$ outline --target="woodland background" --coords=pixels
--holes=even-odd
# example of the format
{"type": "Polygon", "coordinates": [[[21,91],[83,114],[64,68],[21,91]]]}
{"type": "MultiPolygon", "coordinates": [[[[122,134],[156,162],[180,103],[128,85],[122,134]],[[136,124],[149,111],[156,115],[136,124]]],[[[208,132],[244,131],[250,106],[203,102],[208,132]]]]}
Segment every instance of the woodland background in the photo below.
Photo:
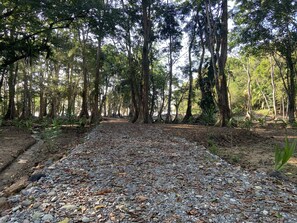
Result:
{"type": "Polygon", "coordinates": [[[153,121],[169,123],[173,122],[196,123],[221,126],[247,124],[252,120],[257,120],[262,124],[268,116],[272,119],[280,118],[291,124],[295,123],[296,100],[297,22],[297,3],[292,0],[275,1],[265,0],[238,0],[232,3],[225,0],[170,0],[165,1],[145,0],[67,0],[63,1],[55,0],[2,0],[0,6],[0,108],[1,122],[9,120],[56,119],[61,117],[68,120],[80,120],[82,124],[86,122],[97,123],[105,116],[128,116],[132,122],[149,123],[153,121]]]}

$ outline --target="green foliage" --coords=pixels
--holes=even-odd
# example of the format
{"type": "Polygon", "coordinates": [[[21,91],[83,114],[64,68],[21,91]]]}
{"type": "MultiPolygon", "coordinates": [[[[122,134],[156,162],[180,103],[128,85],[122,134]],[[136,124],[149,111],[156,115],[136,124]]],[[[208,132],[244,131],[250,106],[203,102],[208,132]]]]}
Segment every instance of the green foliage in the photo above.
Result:
{"type": "Polygon", "coordinates": [[[281,170],[283,167],[288,161],[291,158],[295,151],[297,145],[297,141],[295,138],[293,142],[289,142],[288,138],[286,137],[285,141],[285,145],[282,147],[278,145],[275,146],[275,170],[281,170]]]}
{"type": "Polygon", "coordinates": [[[13,126],[17,127],[18,128],[31,129],[34,123],[33,119],[28,119],[24,120],[20,119],[14,119],[12,122],[13,126]]]}
{"type": "Polygon", "coordinates": [[[239,163],[240,159],[241,158],[237,155],[233,155],[231,158],[232,163],[239,163]]]}
{"type": "Polygon", "coordinates": [[[245,119],[239,122],[239,127],[244,129],[249,130],[252,128],[253,124],[252,120],[250,119],[245,119]]]}
{"type": "Polygon", "coordinates": [[[196,120],[197,123],[205,125],[214,125],[216,121],[216,111],[213,107],[213,109],[209,108],[211,109],[204,109],[204,111],[202,113],[196,120]]]}
{"type": "Polygon", "coordinates": [[[208,148],[211,153],[217,155],[218,153],[218,148],[214,141],[210,138],[209,138],[207,142],[208,142],[209,147],[208,148]]]}
{"type": "Polygon", "coordinates": [[[266,116],[258,118],[258,121],[261,127],[264,127],[266,124],[266,116]]]}
{"type": "Polygon", "coordinates": [[[58,127],[49,127],[51,128],[46,128],[43,133],[42,132],[41,138],[45,140],[51,140],[55,138],[61,133],[61,129],[58,127]]]}
{"type": "Polygon", "coordinates": [[[227,126],[230,127],[237,127],[238,125],[238,121],[236,119],[232,117],[232,118],[229,119],[227,126]]]}

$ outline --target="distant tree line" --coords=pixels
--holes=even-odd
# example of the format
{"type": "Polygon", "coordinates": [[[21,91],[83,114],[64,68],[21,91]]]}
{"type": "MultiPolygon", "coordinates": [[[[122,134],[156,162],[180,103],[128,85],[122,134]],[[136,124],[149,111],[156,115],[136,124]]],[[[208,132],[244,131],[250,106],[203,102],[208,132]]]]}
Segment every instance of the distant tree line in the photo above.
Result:
{"type": "Polygon", "coordinates": [[[282,115],[291,123],[295,122],[296,101],[297,21],[297,4],[292,0],[277,2],[258,0],[248,1],[238,0],[231,9],[227,0],[178,0],[174,1],[138,0],[87,0],[83,1],[31,0],[25,1],[3,0],[0,7],[0,113],[3,120],[39,118],[74,117],[90,119],[92,123],[97,123],[105,116],[129,116],[132,122],[150,123],[156,121],[169,123],[176,122],[227,125],[234,114],[245,113],[248,119],[253,117],[253,110],[266,109],[275,117],[282,115]],[[227,27],[231,18],[234,23],[234,28],[227,27]]]}

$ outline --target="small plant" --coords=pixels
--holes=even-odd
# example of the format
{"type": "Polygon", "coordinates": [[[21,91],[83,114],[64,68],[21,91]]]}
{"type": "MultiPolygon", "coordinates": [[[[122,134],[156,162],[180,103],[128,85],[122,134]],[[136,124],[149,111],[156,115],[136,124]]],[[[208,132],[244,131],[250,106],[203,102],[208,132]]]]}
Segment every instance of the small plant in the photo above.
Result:
{"type": "Polygon", "coordinates": [[[244,128],[242,129],[250,130],[252,128],[253,124],[251,119],[243,119],[245,120],[241,121],[239,127],[244,128]]]}
{"type": "Polygon", "coordinates": [[[234,155],[234,157],[233,155],[231,159],[233,163],[239,163],[240,161],[240,157],[238,155],[234,155]]]}
{"type": "Polygon", "coordinates": [[[230,118],[227,124],[227,126],[232,128],[233,127],[237,127],[238,125],[238,121],[232,117],[233,118],[230,118]]]}
{"type": "Polygon", "coordinates": [[[266,124],[266,116],[262,118],[258,118],[258,121],[261,127],[264,127],[266,124]]]}
{"type": "Polygon", "coordinates": [[[294,142],[289,142],[288,138],[286,136],[285,143],[284,147],[282,147],[278,145],[275,146],[275,170],[278,171],[282,169],[283,167],[288,161],[292,156],[293,155],[297,145],[297,140],[292,141],[294,142]]]}
{"type": "Polygon", "coordinates": [[[42,134],[42,138],[46,140],[51,140],[55,138],[61,133],[61,129],[57,127],[56,128],[54,127],[50,128],[46,128],[42,134]]]}
{"type": "Polygon", "coordinates": [[[208,140],[209,150],[212,154],[217,155],[218,154],[218,150],[217,146],[213,140],[209,139],[208,140]]]}

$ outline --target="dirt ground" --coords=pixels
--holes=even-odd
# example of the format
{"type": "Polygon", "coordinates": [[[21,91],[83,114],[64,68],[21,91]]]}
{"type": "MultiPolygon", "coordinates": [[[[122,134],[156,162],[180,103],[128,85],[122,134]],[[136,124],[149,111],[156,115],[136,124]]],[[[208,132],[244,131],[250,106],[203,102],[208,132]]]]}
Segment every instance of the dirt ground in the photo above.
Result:
{"type": "MultiPolygon", "coordinates": [[[[203,145],[213,153],[233,164],[249,170],[257,170],[264,171],[269,173],[273,171],[274,163],[274,151],[275,145],[283,142],[286,135],[290,138],[297,138],[297,129],[288,129],[277,126],[271,126],[264,128],[255,128],[248,130],[233,128],[224,128],[196,125],[172,124],[173,125],[161,124],[155,124],[153,125],[174,136],[185,138],[198,144],[203,145]]],[[[1,180],[0,185],[0,191],[6,186],[10,185],[17,179],[24,175],[29,175],[35,170],[42,167],[45,162],[53,161],[61,158],[68,152],[70,148],[83,141],[83,137],[88,129],[83,129],[75,127],[63,127],[60,135],[49,142],[43,143],[39,151],[30,158],[21,168],[13,169],[14,174],[6,177],[1,175],[11,164],[17,160],[17,157],[36,142],[30,131],[16,128],[11,127],[0,127],[0,176],[1,180]]],[[[282,171],[284,179],[297,183],[297,159],[295,155],[289,162],[282,171]]]]}
{"type": "MultiPolygon", "coordinates": [[[[83,141],[83,137],[88,129],[84,129],[73,126],[62,127],[59,135],[51,139],[44,139],[44,138],[36,140],[31,131],[25,129],[17,128],[13,126],[0,126],[0,191],[24,176],[30,176],[34,171],[38,171],[38,169],[42,168],[45,163],[49,163],[62,158],[72,148],[83,141]],[[35,149],[32,148],[37,145],[35,149]]],[[[41,133],[36,135],[41,135],[41,133]]]]}
{"type": "MultiPolygon", "coordinates": [[[[166,132],[170,132],[176,136],[185,138],[193,142],[204,145],[207,148],[213,153],[228,161],[229,163],[252,171],[256,170],[271,173],[274,171],[274,157],[275,145],[283,145],[286,135],[289,139],[293,139],[297,138],[297,129],[289,128],[285,128],[279,125],[271,125],[264,127],[253,128],[249,130],[234,128],[223,128],[207,126],[193,125],[160,125],[166,132]]],[[[297,183],[297,161],[296,150],[294,157],[291,158],[288,163],[281,171],[281,177],[292,182],[297,183]]]]}

